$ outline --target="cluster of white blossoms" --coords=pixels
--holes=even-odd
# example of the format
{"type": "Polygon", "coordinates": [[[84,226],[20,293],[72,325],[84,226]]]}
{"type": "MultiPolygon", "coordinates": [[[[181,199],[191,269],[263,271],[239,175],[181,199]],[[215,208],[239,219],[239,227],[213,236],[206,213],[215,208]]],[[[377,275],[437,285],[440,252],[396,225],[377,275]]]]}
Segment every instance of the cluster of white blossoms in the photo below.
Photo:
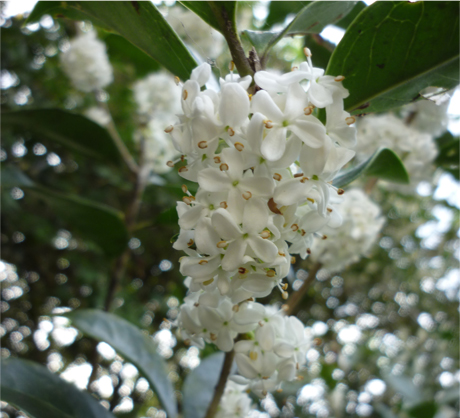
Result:
{"type": "Polygon", "coordinates": [[[254,299],[268,296],[276,286],[287,299],[285,278],[289,272],[293,253],[307,258],[315,235],[325,238],[320,232],[323,227],[340,227],[341,217],[331,202],[331,195],[344,193],[330,184],[335,175],[355,154],[350,148],[356,141],[353,117],[343,110],[343,100],[349,93],[342,85],[343,77],[325,76],[323,70],[313,67],[308,49],[306,49],[307,61],[291,72],[279,75],[259,70],[254,76],[259,89],[253,96],[247,93],[253,79],[249,76],[241,77],[232,73],[220,80],[220,92],[203,88],[211,76],[211,67],[205,63],[194,69],[190,79],[182,85],[180,123],[166,129],[181,157],[169,166],[183,161],[178,172],[184,178],[199,184],[195,197],[183,186],[185,197],[176,205],[181,229],[173,247],[188,254],[180,260],[180,269],[190,290],[181,308],[178,321],[183,337],[199,347],[212,342],[222,351],[234,350],[239,373],[234,380],[261,395],[278,388],[282,381],[294,380],[297,371],[305,362],[311,339],[298,318],[285,316],[283,309],[260,304],[254,299]],[[326,108],[325,126],[316,116],[316,108],[326,108]],[[251,339],[234,340],[239,334],[252,335],[251,339]]]}
{"type": "Polygon", "coordinates": [[[218,411],[215,416],[217,418],[246,418],[252,409],[252,400],[244,390],[244,386],[238,384],[230,380],[226,384],[225,390],[220,402],[218,411]]]}
{"type": "Polygon", "coordinates": [[[102,41],[98,40],[94,31],[90,31],[76,37],[70,41],[70,47],[61,56],[61,61],[63,69],[74,85],[79,90],[86,93],[104,88],[113,81],[113,70],[108,58],[105,45],[102,41]]]}
{"type": "Polygon", "coordinates": [[[166,164],[170,159],[175,159],[179,154],[172,143],[168,134],[164,132],[164,125],[176,119],[176,115],[180,110],[180,93],[174,80],[165,72],[157,72],[150,75],[143,79],[136,82],[133,87],[134,99],[137,105],[137,109],[142,127],[137,130],[134,135],[134,140],[138,142],[142,139],[145,141],[144,150],[144,165],[146,169],[158,174],[164,174],[172,169],[166,164]]]}
{"type": "Polygon", "coordinates": [[[341,271],[347,266],[358,261],[362,256],[366,255],[376,241],[379,234],[385,222],[385,218],[381,214],[380,207],[376,204],[360,189],[351,189],[346,192],[341,200],[340,207],[340,211],[343,221],[340,228],[335,228],[325,227],[322,232],[329,238],[326,240],[316,240],[312,248],[312,259],[321,263],[325,268],[331,272],[341,271]]]}
{"type": "Polygon", "coordinates": [[[432,176],[434,168],[432,164],[437,155],[437,147],[431,134],[422,132],[410,125],[405,124],[403,120],[390,113],[376,115],[370,115],[360,119],[357,125],[358,135],[358,142],[356,148],[357,160],[366,160],[374,151],[380,147],[387,147],[394,151],[401,159],[411,179],[411,184],[410,188],[392,185],[391,188],[396,188],[407,191],[414,188],[420,181],[429,180],[432,176]]]}

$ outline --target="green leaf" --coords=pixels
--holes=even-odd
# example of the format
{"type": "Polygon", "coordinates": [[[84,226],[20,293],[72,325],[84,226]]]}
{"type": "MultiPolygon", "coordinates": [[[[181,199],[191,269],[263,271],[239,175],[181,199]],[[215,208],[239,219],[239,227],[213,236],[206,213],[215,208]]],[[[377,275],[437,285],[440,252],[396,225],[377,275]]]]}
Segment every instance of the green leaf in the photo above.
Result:
{"type": "MultiPolygon", "coordinates": [[[[222,23],[220,19],[216,15],[213,8],[210,3],[215,3],[217,2],[201,1],[180,1],[180,3],[193,12],[202,18],[205,22],[218,31],[222,32],[222,23]]],[[[235,18],[237,2],[235,1],[220,1],[216,4],[218,4],[219,8],[224,9],[226,14],[230,20],[233,28],[236,33],[235,18]]]]}
{"type": "Polygon", "coordinates": [[[344,29],[347,29],[348,27],[354,20],[367,6],[363,1],[358,1],[351,11],[343,18],[336,22],[335,25],[344,29]]]}
{"type": "Polygon", "coordinates": [[[412,407],[407,411],[410,417],[417,418],[434,418],[438,409],[437,403],[431,400],[432,401],[425,401],[417,405],[412,407]]]}
{"type": "Polygon", "coordinates": [[[113,314],[98,310],[91,309],[73,311],[65,315],[72,321],[73,325],[85,334],[110,345],[118,352],[129,361],[133,363],[147,379],[158,397],[168,416],[174,418],[177,414],[177,406],[174,394],[173,386],[168,377],[168,373],[166,364],[164,360],[157,352],[152,339],[145,334],[137,327],[125,320],[113,314]]]}
{"type": "Polygon", "coordinates": [[[283,24],[285,21],[287,16],[293,14],[297,14],[302,8],[311,3],[311,1],[271,1],[269,4],[269,13],[264,26],[263,29],[267,29],[271,28],[274,24],[283,24]]]}
{"type": "Polygon", "coordinates": [[[56,375],[48,371],[46,367],[30,361],[11,358],[2,361],[1,386],[1,399],[17,407],[35,418],[114,418],[113,414],[108,411],[91,396],[79,390],[73,385],[63,380],[56,375]]]}
{"type": "Polygon", "coordinates": [[[395,392],[403,397],[405,403],[416,404],[423,401],[423,396],[419,388],[415,386],[410,377],[402,375],[397,375],[399,376],[389,374],[385,377],[385,381],[395,390],[395,392]]]}
{"type": "Polygon", "coordinates": [[[243,30],[242,35],[246,37],[249,41],[255,48],[258,53],[262,54],[266,49],[268,44],[280,34],[280,31],[265,31],[243,30]]]}
{"type": "Polygon", "coordinates": [[[258,51],[262,56],[266,55],[270,48],[286,36],[291,36],[310,33],[319,33],[323,30],[325,26],[343,18],[346,14],[352,10],[357,1],[313,1],[299,11],[295,18],[280,32],[275,32],[273,37],[269,38],[268,36],[262,35],[247,34],[250,40],[255,38],[260,47],[258,51]],[[267,42],[263,50],[262,40],[267,42]]]}
{"type": "Polygon", "coordinates": [[[357,113],[386,111],[417,99],[421,90],[429,86],[451,89],[459,83],[459,13],[458,2],[435,1],[403,2],[379,1],[365,8],[348,28],[343,38],[333,53],[325,74],[345,76],[344,85],[351,94],[345,101],[345,110],[357,113]]]}
{"type": "Polygon", "coordinates": [[[5,112],[1,114],[3,128],[11,128],[20,133],[29,132],[33,134],[36,139],[45,139],[57,142],[72,150],[80,153],[86,156],[119,164],[122,161],[121,156],[110,135],[103,127],[83,116],[58,109],[33,109],[10,112],[5,112]]]}
{"type": "Polygon", "coordinates": [[[340,174],[334,179],[333,183],[335,187],[344,187],[359,177],[364,174],[370,176],[393,182],[407,184],[409,183],[409,176],[401,160],[392,150],[385,148],[378,150],[367,160],[353,168],[340,174]]]}
{"type": "Polygon", "coordinates": [[[43,14],[50,13],[55,16],[51,3],[55,3],[55,7],[59,8],[58,15],[74,19],[77,11],[79,20],[90,20],[96,25],[105,29],[109,28],[113,32],[122,36],[145,53],[157,61],[174,74],[184,80],[188,79],[193,69],[198,65],[184,44],[158,10],[150,1],[122,1],[109,3],[97,1],[63,1],[59,2],[38,2],[27,22],[38,21],[43,14]]]}
{"type": "Polygon", "coordinates": [[[45,201],[60,218],[66,221],[71,231],[79,232],[83,236],[93,241],[100,246],[107,255],[111,256],[115,256],[119,254],[126,248],[126,244],[128,240],[128,234],[125,227],[123,213],[109,206],[76,196],[57,192],[42,186],[36,184],[25,175],[24,173],[14,166],[8,165],[2,169],[2,178],[4,187],[12,187],[17,186],[26,189],[33,196],[45,201]]]}
{"type": "MultiPolygon", "coordinates": [[[[203,418],[213,397],[215,388],[218,382],[224,359],[224,353],[220,352],[211,355],[202,360],[199,366],[193,370],[185,379],[183,387],[183,409],[185,418],[203,418]]],[[[232,367],[233,373],[236,368],[235,362],[232,367]]]]}
{"type": "Polygon", "coordinates": [[[450,132],[446,132],[446,133],[436,140],[438,147],[439,152],[437,157],[435,160],[435,164],[445,170],[451,173],[458,179],[459,177],[459,159],[460,161],[459,148],[460,146],[459,137],[454,137],[450,132]]]}

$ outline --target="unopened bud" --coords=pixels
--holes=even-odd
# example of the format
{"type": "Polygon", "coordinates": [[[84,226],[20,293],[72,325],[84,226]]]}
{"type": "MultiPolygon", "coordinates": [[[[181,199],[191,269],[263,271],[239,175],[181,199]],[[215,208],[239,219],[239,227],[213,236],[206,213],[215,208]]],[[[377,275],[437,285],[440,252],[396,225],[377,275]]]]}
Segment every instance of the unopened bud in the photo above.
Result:
{"type": "Polygon", "coordinates": [[[227,206],[227,202],[223,201],[221,202],[220,203],[220,207],[226,209],[227,209],[228,205],[227,206]]]}
{"type": "Polygon", "coordinates": [[[273,175],[273,179],[277,180],[275,181],[280,181],[282,180],[282,176],[278,173],[276,173],[273,175]]]}
{"type": "Polygon", "coordinates": [[[229,168],[227,164],[226,163],[222,163],[220,166],[220,170],[223,171],[228,171],[229,168]]]}
{"type": "Polygon", "coordinates": [[[311,50],[307,47],[306,46],[303,50],[305,56],[307,57],[311,57],[312,55],[311,50]]]}
{"type": "Polygon", "coordinates": [[[237,150],[241,152],[242,150],[243,152],[244,146],[242,143],[238,142],[237,141],[234,145],[237,150]]]}
{"type": "Polygon", "coordinates": [[[182,97],[185,102],[186,98],[187,100],[188,94],[187,90],[184,89],[182,97]]]}
{"type": "Polygon", "coordinates": [[[264,124],[267,129],[269,129],[273,128],[273,124],[271,120],[266,120],[265,119],[264,124]]]}
{"type": "Polygon", "coordinates": [[[207,141],[201,141],[198,143],[198,147],[201,149],[203,149],[207,148],[207,141]]]}
{"type": "Polygon", "coordinates": [[[221,248],[221,249],[226,247],[227,246],[227,242],[225,241],[220,241],[216,244],[217,248],[221,248]]]}
{"type": "Polygon", "coordinates": [[[345,78],[345,77],[341,75],[336,77],[335,76],[334,81],[339,82],[343,81],[345,78]]]}
{"type": "Polygon", "coordinates": [[[243,193],[242,196],[245,200],[249,200],[252,196],[252,193],[249,191],[247,191],[243,193]]]}
{"type": "Polygon", "coordinates": [[[351,125],[355,123],[356,122],[356,118],[352,116],[348,117],[345,120],[345,122],[348,124],[346,125],[351,125]]]}
{"type": "Polygon", "coordinates": [[[174,166],[174,162],[172,161],[168,161],[166,164],[168,167],[173,168],[174,166]]]}
{"type": "Polygon", "coordinates": [[[204,260],[200,260],[198,264],[200,265],[204,265],[208,263],[208,261],[203,259],[204,260]]]}
{"type": "Polygon", "coordinates": [[[167,127],[164,131],[165,133],[169,133],[173,131],[174,129],[175,128],[171,125],[167,127]]]}

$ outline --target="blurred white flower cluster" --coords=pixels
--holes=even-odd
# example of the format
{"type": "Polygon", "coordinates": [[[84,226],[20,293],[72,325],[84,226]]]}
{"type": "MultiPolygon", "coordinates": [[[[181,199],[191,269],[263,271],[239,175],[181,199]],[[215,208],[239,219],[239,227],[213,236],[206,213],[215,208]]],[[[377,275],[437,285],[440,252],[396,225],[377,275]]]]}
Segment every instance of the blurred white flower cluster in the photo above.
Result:
{"type": "Polygon", "coordinates": [[[137,81],[133,87],[134,98],[137,105],[137,110],[143,126],[135,132],[134,137],[136,142],[144,141],[144,153],[145,167],[154,173],[161,174],[166,173],[172,169],[165,164],[170,160],[175,158],[179,155],[177,150],[174,147],[169,137],[164,131],[164,125],[176,119],[176,115],[180,110],[180,89],[176,84],[172,76],[165,72],[158,72],[148,76],[141,80],[137,81]]]}
{"type": "Polygon", "coordinates": [[[63,69],[74,85],[79,90],[87,93],[108,86],[113,80],[113,70],[108,58],[105,45],[102,41],[98,40],[94,31],[91,31],[86,33],[79,35],[70,41],[70,46],[68,50],[61,54],[61,61],[63,69]]]}
{"type": "Polygon", "coordinates": [[[358,261],[364,255],[366,255],[376,241],[385,221],[381,214],[379,206],[370,200],[370,199],[361,189],[351,189],[346,192],[343,197],[340,206],[340,210],[343,220],[343,222],[340,228],[335,228],[326,227],[322,232],[328,236],[328,240],[317,240],[312,247],[312,259],[321,262],[326,269],[332,272],[336,272],[342,270],[347,266],[358,261]]]}
{"type": "Polygon", "coordinates": [[[330,185],[334,176],[355,154],[349,147],[355,144],[354,118],[344,111],[343,100],[349,93],[342,85],[343,77],[324,76],[324,70],[312,66],[310,50],[306,49],[307,61],[291,72],[279,75],[263,71],[255,73],[255,81],[261,89],[253,95],[247,93],[253,79],[249,76],[241,77],[232,73],[220,80],[220,92],[202,88],[211,78],[211,67],[205,63],[194,69],[190,79],[182,85],[180,123],[166,128],[182,157],[168,163],[171,167],[180,162],[179,175],[199,185],[195,197],[183,185],[184,199],[177,206],[181,231],[173,247],[185,252],[188,256],[182,257],[180,271],[185,276],[189,291],[178,318],[183,337],[201,348],[205,342],[214,343],[223,351],[235,350],[239,374],[234,380],[261,395],[278,388],[282,381],[295,379],[296,372],[305,362],[311,339],[298,318],[285,316],[284,311],[255,302],[255,298],[266,297],[276,286],[287,299],[287,284],[282,282],[289,272],[293,253],[306,258],[315,236],[324,237],[319,231],[326,226],[339,227],[342,219],[331,201],[331,195],[344,193],[330,185]],[[315,108],[326,108],[326,126],[315,116],[315,108]],[[253,339],[234,342],[238,334],[252,332],[253,339]]]}
{"type": "Polygon", "coordinates": [[[215,416],[217,418],[246,418],[252,409],[252,400],[244,390],[244,386],[239,385],[234,382],[229,380],[226,385],[225,390],[220,402],[218,411],[215,416]]]}

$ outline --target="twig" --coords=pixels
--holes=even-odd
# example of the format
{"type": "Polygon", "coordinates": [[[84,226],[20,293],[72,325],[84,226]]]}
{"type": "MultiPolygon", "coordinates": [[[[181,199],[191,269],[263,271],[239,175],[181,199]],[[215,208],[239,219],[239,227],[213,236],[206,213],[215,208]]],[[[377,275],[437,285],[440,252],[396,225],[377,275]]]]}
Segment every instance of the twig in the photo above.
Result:
{"type": "Polygon", "coordinates": [[[377,183],[378,182],[378,178],[376,177],[372,178],[370,178],[367,182],[364,188],[364,190],[366,194],[370,194],[377,183]]]}
{"type": "Polygon", "coordinates": [[[225,356],[218,383],[215,389],[214,395],[206,413],[205,418],[213,418],[217,412],[220,401],[224,392],[228,377],[230,373],[235,353],[233,349],[232,351],[226,353],[225,356]]]}
{"type": "Polygon", "coordinates": [[[311,268],[307,277],[300,288],[292,294],[284,306],[284,309],[287,315],[292,315],[296,313],[298,306],[303,299],[305,295],[309,288],[310,284],[314,281],[319,270],[321,269],[322,265],[320,262],[316,262],[311,268]]]}
{"type": "Polygon", "coordinates": [[[243,77],[247,75],[253,75],[254,71],[252,69],[248,59],[245,54],[244,50],[235,27],[229,17],[224,2],[214,1],[209,1],[208,3],[212,10],[217,20],[231,52],[232,58],[240,76],[243,77]]]}

